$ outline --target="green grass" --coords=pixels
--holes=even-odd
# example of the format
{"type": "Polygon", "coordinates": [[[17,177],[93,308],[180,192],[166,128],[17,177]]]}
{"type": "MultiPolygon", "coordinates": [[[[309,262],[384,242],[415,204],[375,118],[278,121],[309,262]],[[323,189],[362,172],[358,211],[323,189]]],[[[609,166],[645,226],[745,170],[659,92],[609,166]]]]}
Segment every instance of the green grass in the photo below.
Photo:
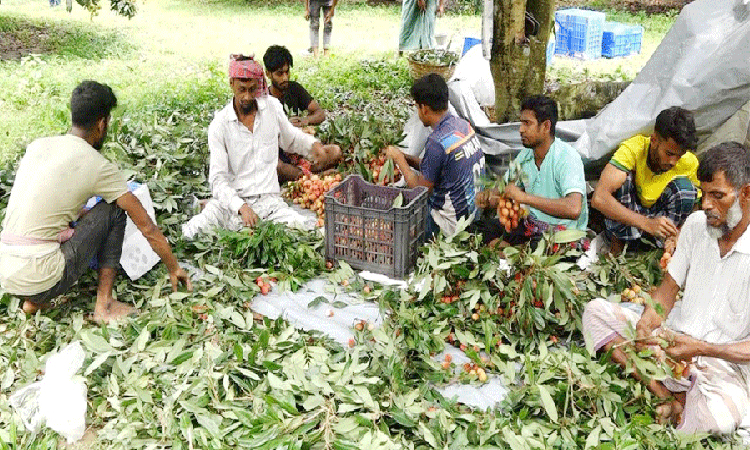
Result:
{"type": "Polygon", "coordinates": [[[60,57],[77,58],[88,60],[100,60],[111,57],[125,58],[133,50],[133,46],[127,43],[124,35],[116,30],[101,31],[81,23],[69,23],[25,16],[11,12],[9,14],[0,16],[0,32],[9,32],[26,44],[41,43],[45,53],[55,54],[60,57]],[[45,34],[40,39],[40,33],[45,34]]]}
{"type": "MultiPolygon", "coordinates": [[[[332,58],[316,61],[298,56],[308,45],[308,30],[301,2],[286,2],[275,6],[226,0],[152,0],[138,5],[139,13],[131,20],[116,16],[105,8],[92,20],[88,12],[76,5],[71,15],[62,8],[49,8],[43,1],[4,0],[0,7],[0,27],[22,36],[29,33],[27,23],[50,28],[51,53],[28,57],[21,61],[0,61],[0,105],[8,119],[0,123],[0,160],[12,160],[35,137],[64,132],[68,126],[68,96],[73,87],[84,78],[96,79],[112,86],[121,101],[119,111],[148,111],[169,104],[182,110],[207,101],[217,110],[228,96],[225,77],[227,56],[231,53],[254,53],[259,59],[270,44],[280,43],[288,46],[296,58],[293,76],[303,82],[324,107],[389,105],[391,100],[407,93],[406,62],[394,59],[401,9],[397,6],[369,7],[360,2],[341,4],[334,19],[332,58]],[[390,62],[382,66],[357,64],[361,58],[390,62]],[[378,91],[371,88],[374,84],[384,87],[378,91]]],[[[624,59],[581,62],[557,57],[549,70],[549,77],[563,82],[591,79],[632,79],[649,57],[673,19],[673,15],[650,16],[608,12],[610,19],[644,24],[646,30],[642,54],[624,59]]],[[[453,36],[453,47],[460,50],[464,36],[479,36],[480,17],[454,15],[438,19],[437,32],[453,36]]]]}
{"type": "MultiPolygon", "coordinates": [[[[63,132],[68,128],[67,109],[68,96],[74,86],[83,79],[90,78],[105,82],[114,88],[123,109],[149,110],[167,98],[186,102],[208,101],[217,109],[224,103],[229,91],[225,78],[228,55],[232,53],[254,53],[259,59],[270,44],[287,45],[295,56],[308,46],[308,25],[303,18],[303,8],[299,3],[281,5],[276,7],[247,5],[239,2],[182,2],[174,0],[151,0],[139,5],[139,13],[131,20],[116,16],[105,9],[92,22],[89,13],[76,5],[71,15],[62,8],[50,8],[43,2],[27,2],[20,0],[4,0],[0,6],[0,17],[11,17],[2,21],[18,30],[18,18],[33,17],[35,22],[51,24],[55,29],[86,30],[88,37],[60,41],[67,50],[61,54],[47,54],[21,61],[0,61],[0,84],[3,94],[1,106],[10,118],[0,123],[0,160],[11,160],[35,137],[63,132]],[[89,53],[100,57],[96,60],[68,55],[89,53]],[[213,86],[206,92],[192,87],[213,86]]],[[[369,7],[344,3],[338,8],[334,23],[332,54],[341,57],[319,62],[296,57],[295,68],[299,77],[319,99],[330,95],[331,101],[325,103],[334,107],[335,90],[347,89],[357,77],[339,77],[334,81],[317,81],[309,75],[317,72],[328,75],[337,72],[337,61],[349,61],[363,57],[378,58],[395,53],[400,11],[397,7],[369,7]]],[[[479,29],[479,19],[475,15],[443,18],[438,24],[438,32],[449,34],[466,29],[479,29]]],[[[359,90],[363,93],[369,87],[360,85],[359,90]]],[[[359,96],[371,101],[366,92],[359,96]]]]}

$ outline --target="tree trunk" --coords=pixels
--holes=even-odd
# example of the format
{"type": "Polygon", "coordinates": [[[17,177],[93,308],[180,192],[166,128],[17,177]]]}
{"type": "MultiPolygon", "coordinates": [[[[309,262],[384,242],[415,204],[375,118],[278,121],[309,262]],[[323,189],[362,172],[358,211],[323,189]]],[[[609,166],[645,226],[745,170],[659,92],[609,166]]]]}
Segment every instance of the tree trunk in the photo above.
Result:
{"type": "Polygon", "coordinates": [[[553,22],[555,0],[494,0],[493,29],[493,39],[490,66],[495,84],[496,101],[495,106],[497,123],[502,123],[517,120],[520,115],[520,103],[526,96],[543,94],[546,66],[546,49],[553,22]],[[525,36],[525,15],[527,11],[540,23],[539,32],[534,36],[525,36]]]}

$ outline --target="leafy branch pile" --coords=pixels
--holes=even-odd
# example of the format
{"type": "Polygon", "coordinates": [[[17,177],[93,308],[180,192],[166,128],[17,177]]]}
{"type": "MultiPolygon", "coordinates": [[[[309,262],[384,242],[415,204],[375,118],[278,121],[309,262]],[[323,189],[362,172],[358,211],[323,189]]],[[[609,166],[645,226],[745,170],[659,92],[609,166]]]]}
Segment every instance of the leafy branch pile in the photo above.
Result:
{"type": "Polygon", "coordinates": [[[459,55],[456,53],[451,51],[430,49],[420,50],[413,53],[408,56],[409,60],[419,63],[437,66],[448,66],[455,65],[459,59],[459,55]]]}
{"type": "MultiPolygon", "coordinates": [[[[161,228],[165,228],[179,259],[192,265],[194,293],[171,293],[162,265],[134,283],[120,278],[115,286],[115,297],[141,308],[141,315],[117,327],[99,327],[86,321],[85,314],[93,310],[95,279],[87,275],[69,295],[75,300],[58,310],[26,318],[16,297],[0,296],[0,450],[62,448],[55,433],[46,429],[34,436],[26,432],[10,408],[8,397],[20,387],[39,379],[47,354],[79,338],[89,352],[82,372],[88,387],[87,423],[96,436],[95,449],[193,448],[322,449],[612,448],[731,448],[734,441],[703,437],[679,438],[672,430],[653,423],[655,401],[639,382],[624,377],[618,368],[592,358],[581,345],[580,310],[590,298],[609,295],[638,284],[646,290],[659,281],[658,254],[604,259],[589,273],[581,272],[569,259],[578,255],[565,246],[558,252],[549,251],[553,237],[534,251],[526,248],[505,251],[505,262],[467,233],[428,245],[418,265],[416,278],[408,290],[396,291],[366,284],[341,268],[328,278],[379,303],[386,321],[376,328],[353,323],[354,342],[347,349],[316,333],[296,330],[281,320],[257,319],[248,307],[260,291],[256,277],[263,272],[293,290],[307,279],[324,274],[320,235],[293,232],[265,223],[251,233],[221,233],[186,242],[179,238],[179,226],[192,215],[194,198],[208,198],[206,128],[217,105],[214,85],[226,89],[219,72],[203,94],[178,105],[168,98],[148,111],[127,111],[112,132],[114,140],[107,154],[149,186],[161,228]],[[490,380],[499,377],[510,390],[507,400],[495,410],[477,411],[443,397],[437,389],[449,381],[481,385],[480,367],[490,380]],[[451,341],[471,359],[475,375],[433,358],[451,341]]],[[[393,85],[373,89],[377,69],[393,65],[376,63],[357,72],[362,83],[349,107],[365,119],[333,119],[325,139],[351,151],[364,164],[380,149],[399,140],[402,124],[371,105],[371,90],[391,102],[393,85]]],[[[396,86],[405,79],[405,67],[397,66],[387,79],[396,86]]],[[[6,194],[12,180],[12,170],[0,172],[0,187],[6,194]]],[[[341,91],[319,96],[322,104],[343,99],[341,91]]]]}
{"type": "Polygon", "coordinates": [[[236,262],[248,269],[261,268],[278,275],[280,281],[289,283],[288,287],[295,290],[302,284],[320,274],[325,268],[325,262],[322,254],[324,242],[318,232],[292,229],[284,225],[266,221],[259,221],[253,229],[237,232],[218,230],[218,243],[226,249],[228,253],[227,257],[231,257],[236,262]]]}

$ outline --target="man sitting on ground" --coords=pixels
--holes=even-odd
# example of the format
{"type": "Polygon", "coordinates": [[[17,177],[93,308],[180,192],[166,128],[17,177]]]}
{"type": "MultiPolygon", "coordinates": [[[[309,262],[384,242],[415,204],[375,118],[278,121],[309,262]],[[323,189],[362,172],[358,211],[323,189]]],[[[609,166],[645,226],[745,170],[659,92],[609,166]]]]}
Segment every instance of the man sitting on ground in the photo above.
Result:
{"type": "Polygon", "coordinates": [[[664,350],[672,359],[689,364],[680,379],[668,378],[663,381],[650,380],[647,387],[665,403],[657,408],[659,422],[672,422],[682,433],[732,433],[741,424],[750,407],[750,302],[750,273],[747,269],[750,261],[750,151],[739,143],[719,144],[702,155],[697,175],[703,189],[702,210],[692,213],[685,222],[677,241],[676,251],[668,266],[663,281],[653,295],[653,301],[663,309],[663,316],[649,304],[641,315],[603,299],[592,300],[585,308],[582,321],[584,336],[590,348],[612,352],[611,359],[625,368],[628,358],[620,345],[627,339],[638,338],[639,344],[654,345],[653,336],[664,337],[670,345],[664,350]],[[680,305],[675,304],[680,288],[684,291],[680,305]]]}
{"type": "Polygon", "coordinates": [[[455,233],[457,221],[462,218],[470,219],[475,214],[475,185],[484,171],[484,156],[474,131],[468,122],[448,112],[449,91],[445,79],[434,73],[415,81],[411,89],[411,94],[415,102],[418,115],[424,126],[433,128],[426,142],[422,159],[406,155],[393,146],[387,147],[386,156],[394,161],[404,178],[408,187],[425,186],[431,191],[428,200],[430,211],[428,215],[427,233],[428,238],[441,229],[446,236],[455,233]],[[410,166],[420,168],[421,174],[411,170],[410,166]]]}
{"type": "MultiPolygon", "coordinates": [[[[290,70],[293,65],[293,57],[287,48],[279,45],[272,45],[267,50],[263,58],[266,74],[271,82],[269,93],[280,101],[286,111],[290,114],[289,119],[294,126],[305,127],[321,124],[325,119],[325,112],[302,85],[290,79],[290,70]]],[[[279,148],[278,178],[280,182],[293,181],[298,179],[303,175],[303,171],[299,166],[299,160],[298,155],[288,154],[279,148]]],[[[341,157],[341,152],[328,154],[321,165],[310,168],[315,171],[323,170],[335,164],[341,157]]]]}
{"type": "Polygon", "coordinates": [[[688,151],[696,147],[695,125],[692,113],[679,107],[672,107],[659,113],[656,119],[654,133],[649,137],[638,135],[623,142],[603,171],[592,198],[592,206],[602,212],[605,217],[605,235],[610,242],[612,253],[617,254],[627,245],[631,248],[636,247],[642,237],[652,237],[660,247],[664,240],[676,237],[679,228],[694,209],[698,193],[696,174],[698,159],[688,151]]]}
{"type": "Polygon", "coordinates": [[[67,135],[38,139],[31,143],[20,162],[9,200],[0,240],[0,283],[5,291],[24,299],[23,310],[30,314],[57,306],[67,300],[62,297],[88,269],[91,260],[96,255],[99,265],[97,294],[93,319],[98,322],[109,322],[135,313],[136,309],[113,299],[112,291],[121,256],[127,214],[146,238],[153,249],[167,266],[173,290],[182,282],[191,291],[190,278],[179,265],[166,239],[150,218],[138,199],[128,191],[125,176],[118,168],[99,153],[106,138],[111,112],[118,102],[110,87],[93,81],[84,81],[72,92],[71,103],[72,129],[67,135]],[[82,206],[94,195],[104,199],[81,217],[82,206]],[[69,227],[72,222],[77,222],[74,228],[69,227]]]}
{"type": "MultiPolygon", "coordinates": [[[[516,227],[508,232],[495,217],[483,219],[475,224],[474,231],[482,233],[485,244],[516,245],[529,241],[538,242],[544,232],[552,228],[559,230],[565,229],[586,230],[588,219],[585,178],[581,156],[569,145],[554,136],[558,114],[557,103],[552,99],[541,95],[524,100],[521,107],[520,134],[524,148],[515,159],[505,177],[506,181],[518,179],[519,186],[510,181],[504,190],[504,195],[515,202],[529,207],[529,216],[521,219],[516,227]],[[520,168],[521,174],[515,172],[516,167],[520,168]]],[[[500,194],[495,188],[478,193],[477,207],[497,209],[500,194]]]]}
{"type": "Polygon", "coordinates": [[[277,174],[278,148],[308,157],[314,162],[324,161],[327,153],[341,150],[335,145],[324,146],[313,137],[293,126],[287,118],[279,101],[268,94],[262,67],[251,57],[233,55],[229,67],[230,83],[234,96],[225,107],[216,114],[209,127],[208,142],[210,154],[209,180],[213,196],[201,213],[182,226],[184,237],[191,238],[201,231],[214,227],[220,227],[238,231],[244,226],[253,227],[259,219],[285,223],[292,226],[311,230],[316,224],[316,218],[303,216],[287,205],[281,197],[277,174]]]}

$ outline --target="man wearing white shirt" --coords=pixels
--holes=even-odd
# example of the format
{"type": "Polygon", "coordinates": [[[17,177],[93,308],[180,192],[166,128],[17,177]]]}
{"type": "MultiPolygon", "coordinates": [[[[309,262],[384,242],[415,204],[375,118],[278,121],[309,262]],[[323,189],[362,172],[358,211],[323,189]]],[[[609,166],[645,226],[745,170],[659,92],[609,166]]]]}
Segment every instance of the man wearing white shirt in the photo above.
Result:
{"type": "Polygon", "coordinates": [[[214,227],[238,230],[244,227],[253,227],[259,219],[284,223],[297,228],[310,229],[315,226],[316,219],[302,215],[287,205],[282,198],[276,170],[279,147],[287,152],[299,154],[315,162],[324,161],[328,147],[338,148],[338,146],[325,146],[290,123],[279,101],[268,94],[262,67],[251,57],[232,55],[229,69],[230,83],[234,96],[224,109],[217,112],[209,127],[208,142],[210,153],[209,181],[213,196],[202,212],[182,226],[184,237],[191,238],[201,231],[214,227]]]}
{"type": "Polygon", "coordinates": [[[628,358],[619,346],[628,337],[637,339],[637,345],[655,345],[654,336],[665,337],[669,343],[665,351],[672,359],[686,363],[687,367],[680,379],[650,380],[648,388],[665,402],[657,408],[659,421],[675,423],[679,432],[732,433],[740,425],[750,409],[750,256],[750,151],[741,144],[732,142],[718,145],[702,154],[697,174],[703,192],[702,208],[688,217],[679,236],[676,249],[662,283],[653,295],[654,303],[663,307],[663,316],[649,305],[640,317],[632,311],[601,299],[594,300],[586,306],[583,317],[583,332],[588,344],[597,350],[611,351],[612,360],[625,367],[628,358]],[[677,303],[677,295],[680,289],[684,290],[682,301],[677,303]],[[635,324],[635,337],[631,331],[635,324]]]}

